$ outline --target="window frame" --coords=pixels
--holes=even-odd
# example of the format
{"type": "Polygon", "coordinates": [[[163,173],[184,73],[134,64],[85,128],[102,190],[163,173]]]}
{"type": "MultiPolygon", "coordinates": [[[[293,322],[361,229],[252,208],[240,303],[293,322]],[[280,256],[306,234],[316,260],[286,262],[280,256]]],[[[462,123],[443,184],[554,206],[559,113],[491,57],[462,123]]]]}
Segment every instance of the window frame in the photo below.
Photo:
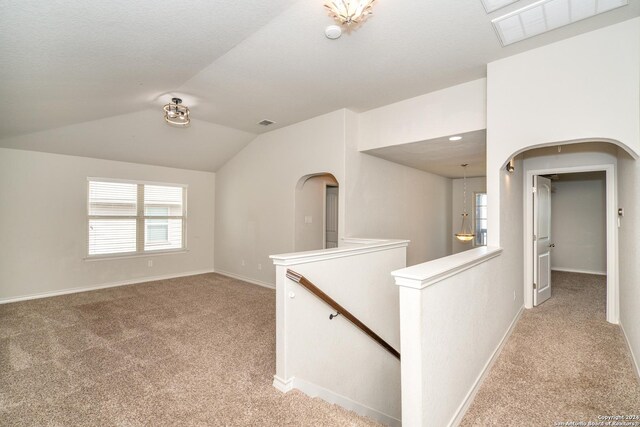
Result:
{"type": "Polygon", "coordinates": [[[89,261],[96,260],[125,258],[146,257],[157,255],[163,255],[188,252],[187,228],[188,210],[187,201],[188,185],[184,184],[149,181],[94,177],[87,177],[86,184],[85,200],[86,204],[85,223],[85,260],[89,261]],[[91,219],[134,219],[136,222],[136,251],[107,254],[103,254],[89,255],[89,227],[91,219]],[[135,184],[137,187],[136,210],[136,216],[120,216],[90,215],[90,182],[105,182],[135,184]],[[182,188],[182,216],[144,216],[144,185],[174,187],[178,187],[182,188]],[[146,228],[145,219],[182,219],[182,244],[181,248],[145,250],[145,244],[146,228]]]}
{"type": "MultiPolygon", "coordinates": [[[[477,191],[473,193],[473,198],[472,205],[473,203],[472,211],[473,215],[472,216],[473,231],[474,235],[473,242],[473,247],[478,247],[487,246],[487,244],[478,244],[477,239],[477,195],[484,195],[488,197],[486,191],[477,191]]],[[[488,221],[488,215],[487,218],[480,218],[488,221]]],[[[488,203],[484,206],[488,208],[488,203]]]]}

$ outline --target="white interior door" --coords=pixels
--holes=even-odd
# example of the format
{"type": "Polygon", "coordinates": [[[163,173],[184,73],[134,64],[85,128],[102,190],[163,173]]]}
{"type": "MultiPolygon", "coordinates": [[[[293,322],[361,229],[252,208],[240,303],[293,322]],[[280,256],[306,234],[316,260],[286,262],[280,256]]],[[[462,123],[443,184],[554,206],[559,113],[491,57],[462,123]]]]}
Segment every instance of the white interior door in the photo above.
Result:
{"type": "Polygon", "coordinates": [[[554,246],[551,239],[551,180],[547,178],[539,176],[534,176],[533,208],[534,236],[534,306],[539,305],[551,297],[551,250],[554,246]]]}
{"type": "Polygon", "coordinates": [[[326,222],[325,231],[325,248],[334,248],[338,247],[338,187],[332,186],[326,186],[326,207],[325,224],[326,222]]]}

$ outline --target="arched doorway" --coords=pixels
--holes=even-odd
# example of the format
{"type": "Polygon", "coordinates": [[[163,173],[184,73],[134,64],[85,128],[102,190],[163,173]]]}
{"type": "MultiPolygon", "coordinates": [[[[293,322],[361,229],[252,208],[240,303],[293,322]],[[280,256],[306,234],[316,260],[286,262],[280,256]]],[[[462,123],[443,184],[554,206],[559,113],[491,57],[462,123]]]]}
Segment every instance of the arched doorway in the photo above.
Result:
{"type": "Polygon", "coordinates": [[[303,176],[297,183],[295,197],[295,216],[294,249],[297,252],[324,249],[338,246],[338,210],[339,184],[335,176],[329,173],[318,173],[303,176]]]}
{"type": "MultiPolygon", "coordinates": [[[[550,279],[551,259],[556,247],[553,236],[549,239],[540,228],[540,224],[546,224],[551,230],[554,225],[541,221],[537,208],[542,205],[539,199],[542,179],[569,174],[590,173],[601,172],[605,177],[604,223],[602,227],[606,229],[606,242],[601,243],[606,246],[606,320],[611,323],[619,323],[618,229],[617,183],[616,170],[618,152],[620,145],[605,141],[570,143],[549,145],[545,144],[521,151],[515,156],[522,170],[523,217],[522,221],[523,239],[524,293],[524,308],[532,308],[544,300],[545,296],[536,301],[540,296],[540,291],[546,288],[545,275],[550,279]],[[547,251],[541,251],[541,243],[547,251]]],[[[584,235],[577,236],[575,244],[587,245],[588,230],[583,230],[584,235]]],[[[548,189],[550,198],[552,184],[548,189]]],[[[549,211],[549,218],[553,217],[549,211]]]]}

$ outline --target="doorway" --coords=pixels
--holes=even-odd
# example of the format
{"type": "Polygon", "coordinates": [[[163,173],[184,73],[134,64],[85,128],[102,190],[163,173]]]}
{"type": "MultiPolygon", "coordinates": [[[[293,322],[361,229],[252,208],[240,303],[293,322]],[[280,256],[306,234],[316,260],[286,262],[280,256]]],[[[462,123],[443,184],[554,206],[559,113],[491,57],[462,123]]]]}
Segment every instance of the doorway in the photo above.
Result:
{"type": "Polygon", "coordinates": [[[326,249],[339,247],[338,246],[338,185],[333,185],[325,184],[325,210],[324,229],[325,241],[324,248],[326,249]]]}
{"type": "MultiPolygon", "coordinates": [[[[552,269],[590,273],[605,273],[607,286],[606,318],[609,323],[618,323],[617,233],[615,178],[614,165],[606,165],[584,166],[531,170],[526,171],[525,187],[525,308],[531,308],[541,304],[552,295],[551,273],[552,269]],[[603,230],[605,246],[602,262],[590,268],[574,268],[558,265],[558,261],[554,261],[553,252],[557,247],[553,236],[554,226],[552,219],[552,194],[554,190],[554,182],[564,175],[584,174],[585,173],[604,175],[605,209],[601,219],[604,221],[603,230]]],[[[571,254],[574,259],[573,264],[578,263],[575,259],[579,254],[571,254]]],[[[588,234],[592,232],[583,228],[580,232],[588,234]]]]}
{"type": "Polygon", "coordinates": [[[333,175],[328,173],[306,175],[300,179],[296,188],[295,201],[295,224],[294,251],[299,252],[338,247],[339,214],[338,210],[339,190],[339,183],[333,175]]]}

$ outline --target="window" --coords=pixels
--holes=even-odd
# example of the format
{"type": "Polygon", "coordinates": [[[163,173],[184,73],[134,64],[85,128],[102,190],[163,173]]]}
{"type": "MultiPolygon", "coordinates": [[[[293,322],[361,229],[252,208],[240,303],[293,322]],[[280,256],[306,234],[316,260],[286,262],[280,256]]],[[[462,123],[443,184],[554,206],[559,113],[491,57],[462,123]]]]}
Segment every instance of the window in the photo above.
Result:
{"type": "Polygon", "coordinates": [[[178,185],[151,184],[121,181],[114,181],[89,178],[88,189],[88,256],[135,254],[184,249],[184,240],[186,224],[186,187],[178,185]]]}
{"type": "MultiPolygon", "coordinates": [[[[146,235],[145,245],[159,245],[169,243],[169,223],[167,219],[150,219],[145,222],[145,237],[146,235]]],[[[163,207],[150,207],[146,208],[148,216],[169,216],[169,208],[163,207]]]]}
{"type": "Polygon", "coordinates": [[[172,249],[181,249],[183,246],[182,242],[183,230],[183,198],[184,188],[175,186],[143,185],[145,237],[144,235],[144,251],[150,251],[172,249]]]}
{"type": "Polygon", "coordinates": [[[487,242],[487,193],[474,193],[474,226],[475,233],[474,246],[486,246],[487,242]]]}

